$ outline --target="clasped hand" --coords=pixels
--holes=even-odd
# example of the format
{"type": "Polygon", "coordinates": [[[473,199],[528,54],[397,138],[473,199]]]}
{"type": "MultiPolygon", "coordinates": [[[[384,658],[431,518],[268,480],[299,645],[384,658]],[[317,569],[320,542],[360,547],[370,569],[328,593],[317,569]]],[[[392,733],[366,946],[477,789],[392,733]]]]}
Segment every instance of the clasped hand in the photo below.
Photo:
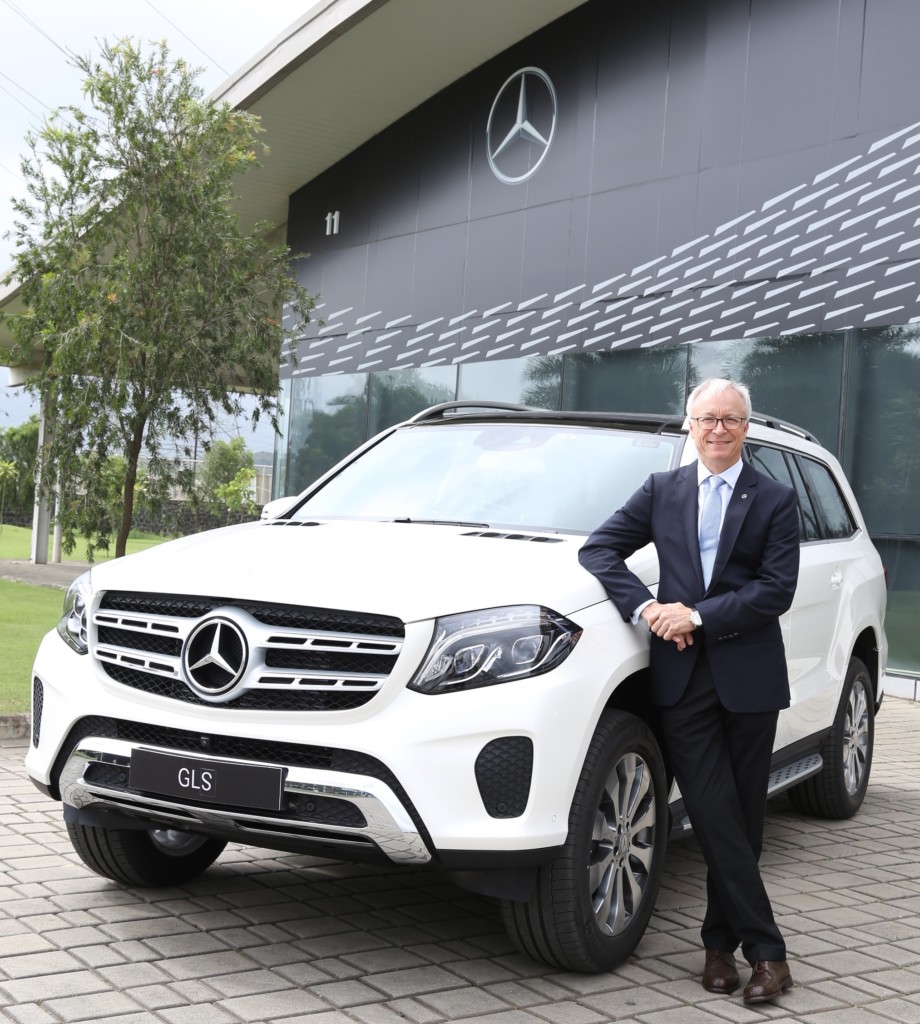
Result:
{"type": "Polygon", "coordinates": [[[692,632],[695,628],[690,620],[691,608],[681,603],[662,604],[657,602],[653,602],[642,609],[641,616],[649,626],[650,631],[660,638],[675,642],[680,651],[693,644],[692,632]]]}

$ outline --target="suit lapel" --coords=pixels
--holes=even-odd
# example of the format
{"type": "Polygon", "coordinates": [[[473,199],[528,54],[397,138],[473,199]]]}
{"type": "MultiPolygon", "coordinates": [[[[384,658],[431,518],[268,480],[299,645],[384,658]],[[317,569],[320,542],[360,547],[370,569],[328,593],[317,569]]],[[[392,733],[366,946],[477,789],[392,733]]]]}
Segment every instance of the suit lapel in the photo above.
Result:
{"type": "Polygon", "coordinates": [[[682,468],[678,475],[678,486],[676,494],[678,505],[678,514],[683,526],[689,556],[698,580],[700,593],[704,591],[703,576],[699,544],[699,493],[697,463],[695,462],[682,468]]]}

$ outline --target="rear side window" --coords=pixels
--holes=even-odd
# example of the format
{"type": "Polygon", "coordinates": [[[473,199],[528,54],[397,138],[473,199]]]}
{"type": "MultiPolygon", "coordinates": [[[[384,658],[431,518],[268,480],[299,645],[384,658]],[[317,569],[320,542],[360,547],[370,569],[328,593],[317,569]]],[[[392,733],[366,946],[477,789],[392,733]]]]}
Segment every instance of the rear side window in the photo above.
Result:
{"type": "Polygon", "coordinates": [[[791,466],[787,454],[778,449],[760,445],[747,445],[749,460],[752,465],[761,472],[794,489],[798,498],[800,535],[802,541],[819,540],[822,536],[818,519],[812,501],[800,472],[791,466]]]}
{"type": "Polygon", "coordinates": [[[858,527],[830,470],[825,465],[803,455],[759,444],[748,444],[747,449],[749,461],[759,471],[793,488],[797,494],[800,517],[800,537],[803,542],[825,539],[844,539],[853,535],[858,527]]]}
{"type": "Polygon", "coordinates": [[[824,465],[804,456],[797,456],[797,461],[807,482],[809,490],[819,507],[823,523],[824,537],[831,539],[843,539],[852,536],[857,530],[857,525],[830,470],[824,465]]]}

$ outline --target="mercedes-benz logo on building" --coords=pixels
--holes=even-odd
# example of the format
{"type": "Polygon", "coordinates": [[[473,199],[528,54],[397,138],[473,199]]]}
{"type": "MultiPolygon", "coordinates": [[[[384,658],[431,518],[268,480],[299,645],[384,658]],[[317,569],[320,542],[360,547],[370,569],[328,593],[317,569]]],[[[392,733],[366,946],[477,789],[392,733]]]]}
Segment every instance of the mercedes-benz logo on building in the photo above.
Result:
{"type": "Polygon", "coordinates": [[[214,617],[203,621],[190,633],[183,651],[183,665],[188,682],[199,695],[206,698],[225,694],[237,684],[243,675],[248,659],[248,646],[242,630],[230,618],[214,617]]]}
{"type": "Polygon", "coordinates": [[[499,180],[511,184],[523,182],[534,174],[547,156],[555,131],[557,112],[557,98],[553,83],[545,72],[535,67],[524,67],[510,76],[500,89],[492,105],[487,124],[487,154],[490,167],[499,180]]]}

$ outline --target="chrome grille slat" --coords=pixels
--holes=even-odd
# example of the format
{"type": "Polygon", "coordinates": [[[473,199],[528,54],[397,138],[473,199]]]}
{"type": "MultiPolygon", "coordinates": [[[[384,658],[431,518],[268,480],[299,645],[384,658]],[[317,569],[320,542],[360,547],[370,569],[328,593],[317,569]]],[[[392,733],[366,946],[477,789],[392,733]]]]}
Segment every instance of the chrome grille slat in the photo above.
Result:
{"type": "Polygon", "coordinates": [[[95,649],[95,657],[105,661],[142,669],[150,673],[170,678],[181,678],[181,662],[179,658],[174,659],[162,656],[141,655],[136,653],[128,654],[124,650],[106,645],[98,644],[95,649]]]}
{"type": "Polygon", "coordinates": [[[404,633],[403,624],[391,617],[218,598],[114,592],[101,595],[100,605],[92,615],[92,652],[100,666],[115,682],[167,698],[231,708],[235,706],[273,710],[343,710],[356,707],[371,699],[385,683],[401,651],[404,633]],[[213,616],[231,620],[246,638],[249,659],[239,682],[226,693],[204,693],[189,686],[182,651],[201,623],[213,616]],[[156,683],[157,679],[172,681],[172,690],[156,683]]]}
{"type": "Polygon", "coordinates": [[[305,686],[331,688],[346,690],[375,690],[380,688],[386,680],[386,675],[358,674],[333,676],[328,673],[314,672],[301,672],[295,675],[278,671],[263,671],[256,682],[260,686],[292,687],[305,686]]]}

